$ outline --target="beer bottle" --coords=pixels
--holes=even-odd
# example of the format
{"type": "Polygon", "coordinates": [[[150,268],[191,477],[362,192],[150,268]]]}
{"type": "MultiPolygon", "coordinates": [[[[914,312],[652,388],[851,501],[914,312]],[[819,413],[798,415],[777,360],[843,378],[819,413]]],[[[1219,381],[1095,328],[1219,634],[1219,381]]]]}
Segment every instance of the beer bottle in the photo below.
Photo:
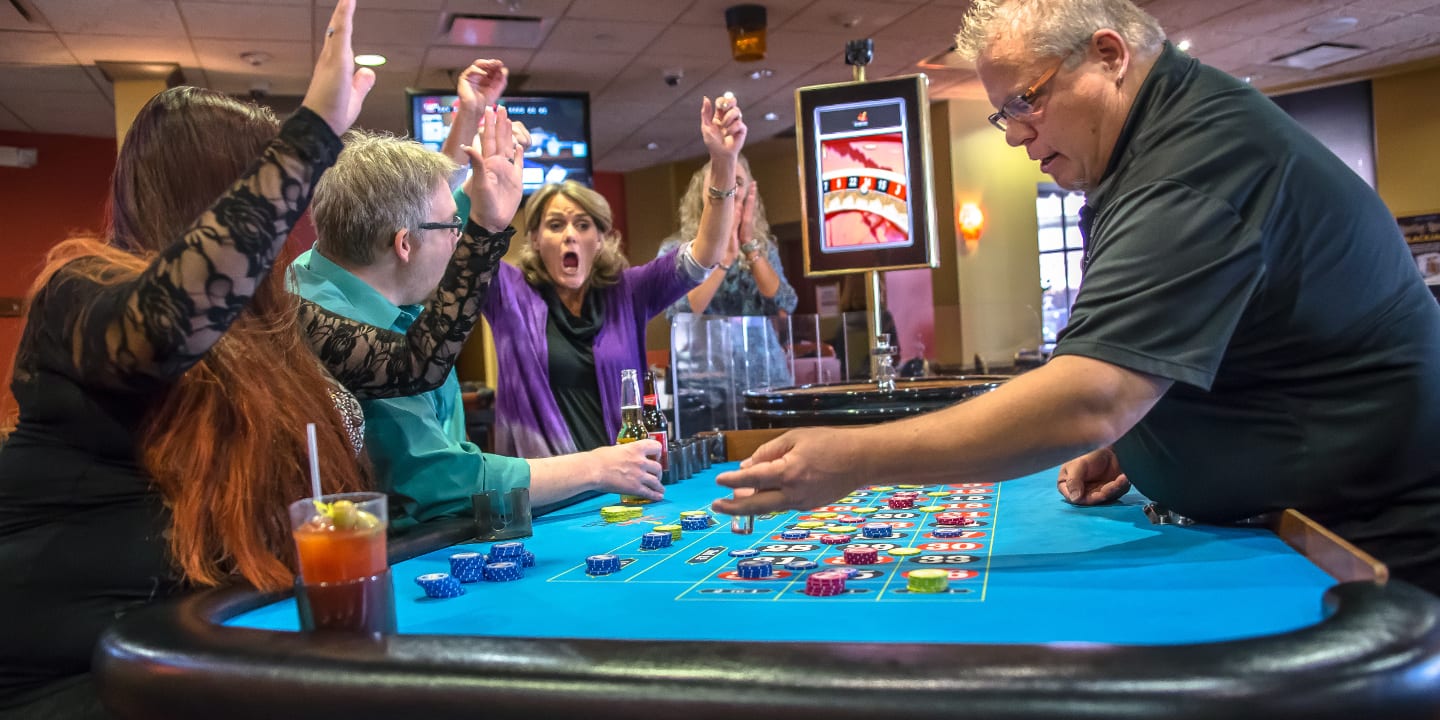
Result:
{"type": "Polygon", "coordinates": [[[659,461],[663,470],[668,469],[668,422],[664,414],[659,408],[653,371],[647,370],[645,377],[645,385],[643,421],[649,433],[649,437],[658,441],[662,447],[659,461]]]}
{"type": "MultiPolygon", "coordinates": [[[[647,438],[649,434],[644,422],[636,369],[621,369],[621,426],[617,435],[616,444],[624,444],[647,438]]],[[[621,495],[621,504],[643,504],[650,501],[639,496],[621,495]]]]}

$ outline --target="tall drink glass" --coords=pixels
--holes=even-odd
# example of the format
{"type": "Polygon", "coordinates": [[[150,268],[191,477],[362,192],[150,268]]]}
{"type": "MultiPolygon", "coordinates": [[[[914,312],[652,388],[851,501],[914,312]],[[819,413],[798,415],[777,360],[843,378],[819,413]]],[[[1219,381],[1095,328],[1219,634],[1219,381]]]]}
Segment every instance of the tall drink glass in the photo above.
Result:
{"type": "Polygon", "coordinates": [[[383,493],[347,493],[295,501],[289,508],[292,532],[296,545],[299,571],[296,595],[302,630],[333,630],[381,634],[395,632],[394,592],[386,556],[387,500],[383,493]]]}

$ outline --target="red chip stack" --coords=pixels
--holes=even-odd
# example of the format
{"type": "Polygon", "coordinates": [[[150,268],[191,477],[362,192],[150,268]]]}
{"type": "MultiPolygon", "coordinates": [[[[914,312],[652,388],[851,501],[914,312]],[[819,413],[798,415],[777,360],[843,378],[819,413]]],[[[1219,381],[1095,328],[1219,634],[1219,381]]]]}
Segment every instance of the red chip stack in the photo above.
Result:
{"type": "Polygon", "coordinates": [[[842,573],[831,571],[822,571],[808,575],[806,581],[806,594],[813,596],[822,597],[842,594],[845,590],[846,575],[842,573]]]}

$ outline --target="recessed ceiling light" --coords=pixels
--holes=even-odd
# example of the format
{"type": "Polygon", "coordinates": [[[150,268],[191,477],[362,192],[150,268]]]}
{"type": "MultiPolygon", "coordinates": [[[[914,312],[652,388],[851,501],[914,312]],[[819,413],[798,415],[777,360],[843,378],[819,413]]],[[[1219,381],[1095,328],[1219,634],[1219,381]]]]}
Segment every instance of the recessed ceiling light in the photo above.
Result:
{"type": "Polygon", "coordinates": [[[383,65],[387,63],[387,57],[377,54],[360,54],[355,56],[354,61],[357,65],[369,67],[374,67],[383,65]]]}
{"type": "Polygon", "coordinates": [[[1334,36],[1348,32],[1356,28],[1359,21],[1356,17],[1342,16],[1340,17],[1330,18],[1311,24],[1304,29],[1308,33],[1323,36],[1334,36]]]}
{"type": "Polygon", "coordinates": [[[1312,70],[1369,53],[1370,49],[1358,46],[1336,43],[1320,43],[1289,54],[1272,58],[1269,63],[1308,70],[1312,70]]]}
{"type": "Polygon", "coordinates": [[[1177,44],[1177,48],[1183,52],[1188,52],[1192,46],[1192,42],[1189,38],[1180,40],[1177,44]]]}
{"type": "Polygon", "coordinates": [[[646,144],[645,147],[646,150],[653,151],[657,150],[661,147],[657,142],[651,141],[646,144]]]}
{"type": "Polygon", "coordinates": [[[773,112],[767,112],[763,115],[763,119],[767,121],[774,121],[778,119],[778,114],[772,111],[773,112]]]}
{"type": "Polygon", "coordinates": [[[753,80],[758,80],[772,77],[774,73],[772,69],[766,68],[760,68],[749,73],[749,77],[753,80]]]}

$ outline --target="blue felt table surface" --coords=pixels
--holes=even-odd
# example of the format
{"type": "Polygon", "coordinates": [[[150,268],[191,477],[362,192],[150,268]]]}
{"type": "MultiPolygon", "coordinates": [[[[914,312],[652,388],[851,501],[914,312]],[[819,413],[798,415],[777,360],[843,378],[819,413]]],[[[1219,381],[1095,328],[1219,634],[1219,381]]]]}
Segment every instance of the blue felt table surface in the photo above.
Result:
{"type": "MultiPolygon", "coordinates": [[[[686,532],[670,549],[639,550],[640,535],[660,524],[678,524],[681,510],[708,510],[711,499],[727,494],[712,478],[734,464],[717,467],[668,488],[666,501],[646,506],[643,519],[618,524],[602,522],[598,508],[618,502],[614,495],[590,500],[535,520],[535,536],[522,540],[538,559],[522,581],[465,584],[466,595],[446,600],[427,599],[412,579],[425,573],[447,572],[450,553],[489,550],[488,544],[461,545],[424,555],[393,566],[400,633],[619,639],[987,643],[1079,642],[1173,644],[1229,640],[1291,631],[1322,620],[1321,594],[1335,581],[1268,531],[1259,529],[1151,524],[1140,509],[1145,499],[1132,492],[1114,506],[1075,508],[1059,500],[1052,470],[975,491],[990,494],[978,536],[962,540],[977,545],[901,558],[882,553],[878,577],[847,582],[854,592],[832,598],[804,595],[804,570],[765,580],[726,579],[736,566],[729,549],[789,545],[762,555],[814,558],[823,570],[840,557],[841,547],[803,541],[816,549],[794,552],[794,542],[777,540],[780,529],[809,517],[790,512],[756,519],[754,535],[736,535],[724,521],[705,531],[686,532]],[[975,576],[951,581],[949,594],[909,594],[896,568],[942,567],[975,576]],[[585,556],[609,552],[631,560],[618,574],[594,578],[585,574],[585,556]],[[959,554],[970,562],[933,564],[919,558],[959,554]],[[706,549],[724,548],[707,560],[706,549]]],[[[272,630],[296,630],[295,604],[288,600],[243,614],[226,624],[272,630]]],[[[919,547],[939,541],[924,536],[935,520],[932,513],[914,513],[916,526],[901,530],[902,537],[877,542],[919,547]]],[[[875,490],[851,505],[881,505],[891,492],[875,490]]],[[[963,491],[951,486],[926,486],[925,490],[963,491]]]]}

